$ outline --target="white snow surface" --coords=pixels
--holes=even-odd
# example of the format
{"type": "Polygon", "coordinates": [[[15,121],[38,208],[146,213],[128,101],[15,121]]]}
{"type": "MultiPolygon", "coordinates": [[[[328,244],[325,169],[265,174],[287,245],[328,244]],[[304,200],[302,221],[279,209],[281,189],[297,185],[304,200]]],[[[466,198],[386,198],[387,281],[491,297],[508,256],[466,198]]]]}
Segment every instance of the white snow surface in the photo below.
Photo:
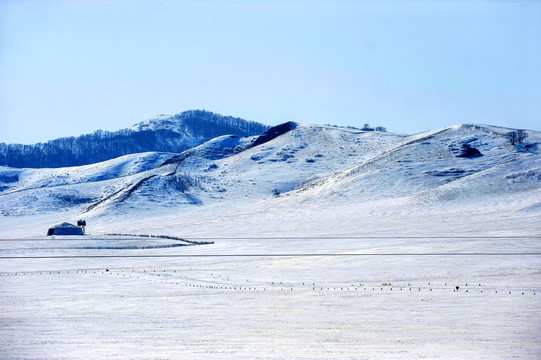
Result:
{"type": "Polygon", "coordinates": [[[224,136],[180,154],[138,154],[84,167],[39,170],[0,168],[0,358],[94,358],[369,359],[541,359],[541,160],[539,154],[540,132],[529,131],[525,144],[511,146],[503,135],[512,129],[466,124],[411,136],[305,124],[260,146],[249,148],[253,138],[224,136]],[[50,224],[86,218],[90,236],[44,237],[50,224]],[[167,235],[194,241],[214,241],[209,245],[169,247],[173,239],[110,237],[112,233],[167,235]],[[481,151],[482,157],[458,157],[464,143],[481,151]]]}

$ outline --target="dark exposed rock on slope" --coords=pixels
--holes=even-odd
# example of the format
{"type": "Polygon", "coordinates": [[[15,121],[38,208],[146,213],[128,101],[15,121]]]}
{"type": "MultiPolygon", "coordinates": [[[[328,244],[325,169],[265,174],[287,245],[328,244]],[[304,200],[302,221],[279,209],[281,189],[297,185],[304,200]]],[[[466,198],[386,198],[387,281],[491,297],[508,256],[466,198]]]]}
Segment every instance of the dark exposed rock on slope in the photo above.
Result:
{"type": "Polygon", "coordinates": [[[265,143],[296,128],[297,124],[294,122],[288,122],[275,126],[269,129],[263,134],[254,140],[252,147],[254,147],[265,143]]]}

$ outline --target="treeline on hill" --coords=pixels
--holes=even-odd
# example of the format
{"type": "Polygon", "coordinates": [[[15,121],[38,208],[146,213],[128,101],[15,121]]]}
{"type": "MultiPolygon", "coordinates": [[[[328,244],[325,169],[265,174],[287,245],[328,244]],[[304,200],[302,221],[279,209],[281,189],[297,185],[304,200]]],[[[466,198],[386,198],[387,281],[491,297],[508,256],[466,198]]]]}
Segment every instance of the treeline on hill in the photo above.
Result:
{"type": "Polygon", "coordinates": [[[329,126],[344,128],[352,129],[356,130],[369,131],[374,131],[387,132],[387,129],[383,126],[377,126],[373,127],[369,125],[371,124],[365,123],[363,127],[361,128],[356,127],[352,126],[342,126],[327,124],[324,125],[329,126]]]}
{"type": "Polygon", "coordinates": [[[218,136],[232,134],[243,136],[258,135],[266,131],[269,127],[259,123],[229,116],[225,116],[202,110],[193,110],[184,112],[162,120],[152,120],[152,126],[141,126],[137,129],[127,129],[111,132],[99,130],[93,133],[75,137],[69,137],[61,138],[44,143],[29,145],[0,143],[0,165],[21,168],[34,168],[75,166],[96,163],[129,154],[152,151],[178,153],[201,144],[218,136]]]}

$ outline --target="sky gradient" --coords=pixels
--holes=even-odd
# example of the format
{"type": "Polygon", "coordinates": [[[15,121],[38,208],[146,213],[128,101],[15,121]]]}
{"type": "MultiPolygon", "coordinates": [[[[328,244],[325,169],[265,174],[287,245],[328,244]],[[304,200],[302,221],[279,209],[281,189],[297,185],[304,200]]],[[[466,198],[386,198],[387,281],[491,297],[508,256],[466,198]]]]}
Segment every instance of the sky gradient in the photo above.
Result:
{"type": "Polygon", "coordinates": [[[64,136],[74,136],[99,129],[114,130],[125,128],[158,114],[173,114],[192,109],[202,109],[274,125],[285,121],[360,126],[366,123],[385,126],[391,132],[414,133],[462,123],[476,123],[541,130],[541,1],[230,1],[58,1],[0,0],[0,142],[34,143],[64,136]]]}

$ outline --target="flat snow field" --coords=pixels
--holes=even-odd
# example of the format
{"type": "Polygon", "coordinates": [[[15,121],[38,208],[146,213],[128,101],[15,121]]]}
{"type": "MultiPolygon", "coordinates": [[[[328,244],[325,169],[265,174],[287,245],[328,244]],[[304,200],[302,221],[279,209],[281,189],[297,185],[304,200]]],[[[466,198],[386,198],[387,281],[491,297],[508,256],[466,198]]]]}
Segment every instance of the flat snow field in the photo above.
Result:
{"type": "Polygon", "coordinates": [[[323,236],[266,238],[235,237],[216,239],[212,245],[164,247],[170,240],[150,239],[142,240],[124,239],[127,248],[118,245],[121,240],[80,239],[69,237],[3,240],[0,244],[0,359],[110,358],[173,359],[268,359],[272,358],[293,359],[541,359],[541,262],[539,237],[470,237],[462,235],[455,237],[327,237],[323,236]]]}

